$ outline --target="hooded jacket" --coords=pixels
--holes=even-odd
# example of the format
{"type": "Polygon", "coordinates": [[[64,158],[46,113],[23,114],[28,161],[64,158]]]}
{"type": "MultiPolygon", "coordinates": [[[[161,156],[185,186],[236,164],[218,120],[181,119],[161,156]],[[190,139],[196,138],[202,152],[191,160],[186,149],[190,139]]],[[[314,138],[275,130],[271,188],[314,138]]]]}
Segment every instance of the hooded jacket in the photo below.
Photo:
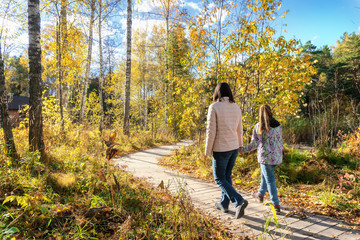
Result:
{"type": "Polygon", "coordinates": [[[258,134],[259,127],[259,123],[256,124],[253,130],[253,133],[251,141],[248,145],[241,147],[241,151],[245,153],[245,152],[249,152],[257,149],[257,154],[258,162],[262,164],[277,165],[282,164],[283,154],[283,148],[282,131],[281,126],[279,122],[272,117],[270,120],[270,130],[267,132],[263,132],[262,134],[258,134]]]}

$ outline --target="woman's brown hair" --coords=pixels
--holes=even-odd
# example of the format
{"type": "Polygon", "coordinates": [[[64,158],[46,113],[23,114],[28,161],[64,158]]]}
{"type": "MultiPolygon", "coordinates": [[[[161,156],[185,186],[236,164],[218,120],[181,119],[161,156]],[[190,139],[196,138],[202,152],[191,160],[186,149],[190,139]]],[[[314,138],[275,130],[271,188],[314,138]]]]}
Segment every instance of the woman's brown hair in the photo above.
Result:
{"type": "Polygon", "coordinates": [[[223,82],[217,85],[214,91],[213,98],[213,100],[214,102],[219,101],[224,97],[229,97],[229,102],[233,103],[235,102],[233,97],[232,92],[229,85],[227,83],[223,82]]]}
{"type": "Polygon", "coordinates": [[[273,115],[270,106],[266,105],[261,105],[259,111],[259,134],[261,134],[264,132],[268,132],[270,129],[270,120],[272,117],[273,115]]]}

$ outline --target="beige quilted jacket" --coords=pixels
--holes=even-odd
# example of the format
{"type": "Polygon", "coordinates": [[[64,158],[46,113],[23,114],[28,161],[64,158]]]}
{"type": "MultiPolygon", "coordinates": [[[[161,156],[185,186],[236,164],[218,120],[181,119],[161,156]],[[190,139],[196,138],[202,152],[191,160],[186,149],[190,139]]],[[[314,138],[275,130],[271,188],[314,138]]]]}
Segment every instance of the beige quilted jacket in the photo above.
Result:
{"type": "Polygon", "coordinates": [[[242,114],[240,108],[234,103],[230,103],[228,97],[224,97],[220,101],[213,103],[209,106],[207,118],[206,140],[205,153],[206,156],[211,156],[213,152],[224,152],[233,150],[237,149],[243,145],[243,137],[242,114]]]}

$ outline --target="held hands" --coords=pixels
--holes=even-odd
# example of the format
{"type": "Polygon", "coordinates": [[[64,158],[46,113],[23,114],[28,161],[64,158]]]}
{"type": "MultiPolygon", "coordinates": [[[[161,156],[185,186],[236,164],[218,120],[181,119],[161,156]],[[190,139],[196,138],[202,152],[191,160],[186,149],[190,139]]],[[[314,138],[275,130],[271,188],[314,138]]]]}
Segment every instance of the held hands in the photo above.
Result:
{"type": "Polygon", "coordinates": [[[239,155],[242,155],[243,153],[241,149],[241,147],[239,147],[239,155]]]}

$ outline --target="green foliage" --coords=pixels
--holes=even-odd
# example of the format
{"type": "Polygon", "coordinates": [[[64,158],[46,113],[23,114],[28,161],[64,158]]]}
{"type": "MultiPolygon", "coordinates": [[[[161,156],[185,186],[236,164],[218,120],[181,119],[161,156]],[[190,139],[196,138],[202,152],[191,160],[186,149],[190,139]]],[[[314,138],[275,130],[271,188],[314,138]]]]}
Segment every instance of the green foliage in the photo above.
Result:
{"type": "Polygon", "coordinates": [[[324,191],[319,195],[319,199],[323,204],[325,206],[334,206],[337,202],[338,196],[334,191],[334,187],[330,189],[324,189],[324,191]]]}
{"type": "Polygon", "coordinates": [[[332,150],[328,148],[324,149],[318,149],[314,153],[307,151],[299,150],[286,147],[284,153],[284,157],[283,164],[279,168],[280,179],[284,179],[285,182],[290,183],[307,183],[314,184],[319,183],[323,181],[328,178],[328,172],[334,168],[331,166],[336,166],[336,168],[342,168],[346,166],[346,168],[354,170],[356,165],[354,160],[349,155],[337,150],[332,150]]]}
{"type": "Polygon", "coordinates": [[[19,56],[21,57],[11,57],[7,59],[4,59],[4,61],[7,66],[5,66],[6,88],[8,92],[16,96],[28,96],[29,92],[28,68],[27,63],[27,59],[23,56],[19,56]]]}
{"type": "Polygon", "coordinates": [[[271,239],[275,239],[277,237],[272,235],[270,228],[271,221],[272,219],[275,225],[275,229],[279,230],[281,238],[281,239],[285,239],[281,228],[280,227],[278,220],[278,218],[274,205],[269,201],[265,203],[264,202],[264,206],[268,205],[271,211],[272,215],[272,217],[267,217],[263,225],[263,230],[264,234],[263,235],[264,239],[265,239],[269,238],[265,235],[268,235],[271,239]]]}
{"type": "Polygon", "coordinates": [[[345,167],[348,169],[352,170],[356,170],[357,168],[357,162],[348,154],[344,153],[341,151],[328,148],[319,148],[316,153],[316,157],[319,159],[323,159],[329,163],[330,164],[335,165],[339,167],[345,167]]]}
{"type": "Polygon", "coordinates": [[[13,239],[15,240],[16,238],[10,236],[14,236],[13,235],[20,232],[20,230],[19,229],[15,227],[1,229],[3,228],[0,226],[0,239],[6,240],[7,239],[10,237],[12,237],[9,239],[13,240],[13,239]]]}
{"type": "MultiPolygon", "coordinates": [[[[288,183],[292,183],[300,181],[306,183],[314,180],[314,176],[316,176],[319,174],[319,170],[316,165],[316,167],[314,167],[309,163],[312,157],[309,152],[302,152],[299,150],[293,149],[285,149],[283,159],[283,163],[279,167],[280,175],[280,179],[284,179],[288,183]]],[[[320,180],[315,180],[318,181],[320,180]]]]}
{"type": "Polygon", "coordinates": [[[334,50],[334,61],[341,74],[339,83],[344,85],[344,90],[345,94],[350,95],[357,100],[358,104],[360,100],[359,93],[360,95],[360,86],[358,80],[358,76],[360,69],[359,65],[360,51],[360,34],[353,33],[351,34],[344,33],[344,34],[338,42],[336,47],[334,50]]]}
{"type": "MultiPolygon", "coordinates": [[[[306,119],[309,123],[309,129],[311,132],[308,144],[314,144],[322,147],[326,146],[334,149],[339,141],[338,136],[338,131],[347,132],[353,132],[359,126],[360,104],[360,87],[358,79],[360,72],[359,64],[360,52],[360,35],[355,33],[349,34],[345,33],[337,43],[332,52],[328,45],[321,48],[317,48],[309,42],[303,46],[303,51],[311,54],[311,59],[312,65],[318,69],[317,74],[313,76],[311,83],[304,90],[302,94],[301,105],[301,117],[306,119]]],[[[303,135],[296,135],[298,139],[303,135]]]]}

